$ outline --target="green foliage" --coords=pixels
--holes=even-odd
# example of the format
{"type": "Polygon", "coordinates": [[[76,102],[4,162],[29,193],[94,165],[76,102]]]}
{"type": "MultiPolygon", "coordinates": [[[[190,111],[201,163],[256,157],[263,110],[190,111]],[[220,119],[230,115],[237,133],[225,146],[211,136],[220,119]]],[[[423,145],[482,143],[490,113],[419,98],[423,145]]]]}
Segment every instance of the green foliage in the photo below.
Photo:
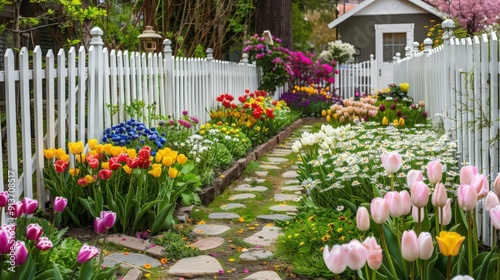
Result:
{"type": "Polygon", "coordinates": [[[153,243],[160,245],[165,247],[165,257],[169,260],[175,261],[181,259],[185,258],[198,256],[203,253],[197,248],[189,246],[182,234],[176,232],[171,230],[165,232],[161,235],[153,239],[153,243]]]}
{"type": "Polygon", "coordinates": [[[295,1],[292,5],[292,41],[294,45],[294,51],[300,51],[304,52],[311,51],[311,39],[313,30],[313,26],[311,22],[305,19],[305,16],[302,12],[300,8],[300,4],[295,1]]]}
{"type": "Polygon", "coordinates": [[[71,269],[74,265],[77,258],[78,253],[82,245],[80,241],[74,238],[70,237],[65,239],[61,242],[60,246],[53,248],[49,258],[50,262],[55,264],[59,270],[67,269],[71,269]]]}
{"type": "Polygon", "coordinates": [[[205,58],[206,56],[205,50],[204,50],[202,45],[198,44],[196,47],[194,55],[195,58],[205,58]]]}

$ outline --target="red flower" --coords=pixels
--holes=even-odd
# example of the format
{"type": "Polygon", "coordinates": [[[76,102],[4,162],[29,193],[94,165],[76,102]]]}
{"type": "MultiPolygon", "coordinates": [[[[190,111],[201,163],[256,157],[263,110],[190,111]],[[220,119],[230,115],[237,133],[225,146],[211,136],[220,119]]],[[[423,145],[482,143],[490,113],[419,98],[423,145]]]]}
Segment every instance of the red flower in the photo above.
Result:
{"type": "Polygon", "coordinates": [[[85,178],[81,178],[77,180],[77,184],[80,186],[85,187],[87,184],[87,180],[86,182],[85,178]]]}
{"type": "Polygon", "coordinates": [[[246,95],[245,96],[241,96],[237,99],[242,103],[245,103],[247,98],[246,99],[246,95]]]}
{"type": "Polygon", "coordinates": [[[105,180],[109,179],[112,175],[112,170],[103,169],[98,172],[98,175],[101,180],[105,180]]]}
{"type": "Polygon", "coordinates": [[[249,108],[250,106],[250,104],[248,103],[246,103],[242,106],[245,108],[249,108]]]}
{"type": "Polygon", "coordinates": [[[87,162],[90,168],[95,169],[99,167],[99,160],[96,158],[92,156],[88,156],[90,157],[87,157],[87,162]]]}
{"type": "Polygon", "coordinates": [[[126,153],[122,153],[117,157],[119,163],[120,162],[125,162],[128,157],[128,154],[126,153]]]}
{"type": "Polygon", "coordinates": [[[127,156],[126,163],[129,168],[137,168],[139,163],[139,158],[132,159],[128,157],[127,156]]]}
{"type": "Polygon", "coordinates": [[[231,103],[228,99],[224,99],[222,102],[222,105],[227,108],[230,108],[231,107],[231,103]]]}
{"type": "Polygon", "coordinates": [[[274,118],[273,109],[268,109],[270,108],[266,109],[266,115],[270,118],[274,118]]]}
{"type": "Polygon", "coordinates": [[[224,95],[218,95],[220,96],[216,97],[216,101],[218,102],[222,102],[224,99],[224,95]]]}
{"type": "Polygon", "coordinates": [[[233,101],[234,99],[234,97],[232,95],[228,94],[226,94],[225,99],[230,100],[228,101],[233,101]]]}
{"type": "Polygon", "coordinates": [[[255,109],[252,114],[253,114],[253,115],[256,119],[260,118],[261,114],[262,116],[263,110],[260,108],[256,109],[255,109]]]}
{"type": "Polygon", "coordinates": [[[143,159],[149,160],[149,159],[151,152],[151,147],[147,146],[145,146],[139,151],[138,156],[141,160],[145,160],[143,159]]]}
{"type": "Polygon", "coordinates": [[[245,89],[245,93],[249,93],[251,91],[249,89],[245,89]]]}
{"type": "Polygon", "coordinates": [[[66,162],[62,160],[56,160],[58,161],[54,162],[54,166],[56,170],[57,173],[61,173],[65,171],[68,165],[68,162],[66,162]]]}
{"type": "Polygon", "coordinates": [[[113,157],[109,159],[109,168],[112,170],[116,170],[120,168],[121,166],[120,162],[119,164],[119,159],[117,157],[113,157]]]}

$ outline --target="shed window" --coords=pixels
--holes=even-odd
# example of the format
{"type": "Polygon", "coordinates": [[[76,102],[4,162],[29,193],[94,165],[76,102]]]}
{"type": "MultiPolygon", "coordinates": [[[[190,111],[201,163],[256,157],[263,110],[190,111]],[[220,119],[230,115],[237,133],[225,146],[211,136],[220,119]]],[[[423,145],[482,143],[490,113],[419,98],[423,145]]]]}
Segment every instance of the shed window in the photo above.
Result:
{"type": "Polygon", "coordinates": [[[406,43],[406,33],[383,33],[383,61],[386,62],[392,62],[395,55],[398,51],[401,55],[404,55],[405,51],[406,43]]]}

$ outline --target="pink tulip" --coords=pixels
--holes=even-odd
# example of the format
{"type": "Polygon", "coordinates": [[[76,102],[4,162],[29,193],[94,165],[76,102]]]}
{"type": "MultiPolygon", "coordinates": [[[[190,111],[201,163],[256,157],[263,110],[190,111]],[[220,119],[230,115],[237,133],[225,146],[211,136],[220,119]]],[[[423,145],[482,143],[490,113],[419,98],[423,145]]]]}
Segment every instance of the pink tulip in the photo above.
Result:
{"type": "Polygon", "coordinates": [[[390,216],[395,217],[399,217],[403,215],[404,213],[405,207],[404,203],[405,203],[403,196],[401,193],[394,191],[390,191],[392,192],[387,192],[384,197],[385,200],[387,200],[389,207],[389,212],[390,216]]]}
{"type": "Polygon", "coordinates": [[[383,224],[388,219],[389,215],[389,206],[386,200],[382,198],[378,197],[377,197],[372,200],[370,209],[373,220],[378,224],[383,224]]]}
{"type": "Polygon", "coordinates": [[[396,173],[400,168],[402,164],[402,159],[401,155],[395,152],[388,152],[390,153],[383,154],[381,157],[382,164],[388,173],[396,173]]]}
{"type": "Polygon", "coordinates": [[[366,248],[368,252],[367,257],[367,261],[368,265],[371,269],[376,270],[381,266],[383,259],[382,249],[381,248],[378,244],[376,240],[372,235],[371,237],[367,237],[362,244],[366,248]]]}
{"type": "Polygon", "coordinates": [[[347,267],[351,268],[353,270],[357,270],[363,267],[366,263],[367,259],[368,251],[358,240],[354,239],[348,243],[341,246],[341,253],[346,260],[347,267]]]}
{"type": "Polygon", "coordinates": [[[496,196],[500,195],[500,175],[498,175],[494,181],[493,186],[493,188],[495,192],[498,195],[496,196]]]}
{"type": "Polygon", "coordinates": [[[36,210],[38,206],[38,201],[27,197],[26,197],[22,200],[24,207],[24,214],[29,215],[33,214],[36,210]]]}
{"type": "Polygon", "coordinates": [[[63,212],[67,205],[68,200],[66,199],[68,198],[60,197],[55,197],[53,204],[53,208],[55,212],[59,212],[57,213],[63,212]]]}
{"type": "Polygon", "coordinates": [[[407,186],[410,190],[411,188],[415,182],[419,181],[423,181],[423,175],[421,171],[414,170],[410,170],[407,175],[407,186]]]}
{"type": "Polygon", "coordinates": [[[415,222],[420,223],[423,221],[424,217],[424,207],[418,208],[420,207],[412,206],[412,217],[415,222]],[[418,214],[420,210],[420,217],[418,214]]]}
{"type": "Polygon", "coordinates": [[[483,198],[488,194],[489,190],[488,180],[487,179],[485,175],[481,174],[476,174],[478,175],[473,176],[471,181],[470,184],[475,189],[477,193],[478,199],[479,200],[483,198]]]}
{"type": "Polygon", "coordinates": [[[447,195],[445,186],[441,183],[437,183],[434,192],[431,198],[432,205],[435,207],[443,207],[446,203],[447,199],[447,195]]]}
{"type": "Polygon", "coordinates": [[[427,166],[427,175],[428,179],[431,184],[436,184],[440,182],[442,178],[443,167],[441,163],[438,161],[431,161],[433,162],[429,162],[427,166]]]}
{"type": "Polygon", "coordinates": [[[477,194],[476,190],[472,186],[465,184],[463,185],[461,184],[458,189],[457,195],[458,197],[458,203],[461,208],[466,211],[470,211],[474,209],[476,207],[477,201],[477,194]]]}
{"type": "Polygon", "coordinates": [[[1,255],[8,254],[11,250],[10,251],[11,246],[14,244],[15,230],[14,232],[5,227],[1,227],[3,228],[0,228],[0,253],[1,255]]]}
{"type": "Polygon", "coordinates": [[[102,234],[106,233],[107,229],[104,227],[104,223],[102,218],[96,217],[94,221],[94,229],[97,234],[102,234]]]}
{"type": "Polygon", "coordinates": [[[403,234],[401,242],[401,246],[402,256],[404,259],[410,262],[417,260],[419,257],[419,245],[416,233],[412,230],[408,230],[403,233],[403,234]]]}
{"type": "Polygon", "coordinates": [[[472,177],[478,174],[478,170],[477,167],[473,166],[465,166],[461,168],[460,173],[460,184],[467,184],[469,185],[472,179],[472,177]]]}
{"type": "Polygon", "coordinates": [[[490,215],[491,223],[494,227],[496,230],[500,229],[500,206],[497,206],[492,209],[491,209],[489,213],[490,215]]]}
{"type": "Polygon", "coordinates": [[[368,211],[365,207],[361,206],[360,206],[357,211],[356,218],[356,224],[359,230],[363,231],[367,231],[370,227],[370,220],[368,211]]]}
{"type": "Polygon", "coordinates": [[[40,225],[36,224],[30,224],[27,226],[26,235],[27,239],[34,241],[37,241],[40,237],[42,233],[43,229],[40,225]]]}
{"type": "Polygon", "coordinates": [[[3,207],[7,206],[8,202],[9,194],[7,191],[1,191],[0,194],[0,208],[3,207]]]}
{"type": "Polygon", "coordinates": [[[15,203],[10,205],[9,206],[8,208],[9,216],[13,218],[17,218],[21,216],[24,212],[24,205],[22,201],[19,201],[15,203]]]}
{"type": "Polygon", "coordinates": [[[400,192],[401,198],[402,196],[404,210],[403,211],[403,215],[408,215],[411,211],[411,201],[410,196],[408,191],[404,190],[400,192]]]}
{"type": "Polygon", "coordinates": [[[485,201],[485,208],[488,213],[492,208],[493,208],[499,205],[500,205],[500,202],[498,197],[494,192],[490,191],[486,196],[485,201]]]}
{"type": "Polygon", "coordinates": [[[341,253],[341,246],[339,245],[334,245],[331,250],[332,251],[328,251],[328,247],[327,244],[324,248],[323,252],[323,256],[325,263],[327,267],[332,273],[337,274],[343,273],[347,266],[346,258],[341,253]]]}
{"type": "Polygon", "coordinates": [[[425,183],[421,181],[416,181],[413,185],[411,189],[411,201],[413,205],[420,208],[425,206],[428,202],[430,191],[428,187],[425,183]]]}
{"type": "Polygon", "coordinates": [[[101,220],[102,218],[103,226],[107,229],[109,229],[113,227],[116,220],[116,213],[115,213],[111,211],[102,211],[100,214],[101,220]]]}
{"type": "Polygon", "coordinates": [[[53,245],[49,238],[45,237],[40,237],[37,242],[36,247],[41,251],[45,251],[50,249],[54,246],[53,245]]]}
{"type": "Polygon", "coordinates": [[[438,213],[438,218],[439,218],[438,222],[442,225],[446,226],[447,225],[451,222],[452,213],[451,206],[451,200],[449,199],[447,199],[447,201],[442,211],[442,218],[440,213],[438,213]]]}
{"type": "Polygon", "coordinates": [[[434,250],[433,241],[430,233],[428,232],[421,232],[418,237],[419,251],[419,255],[420,259],[425,260],[429,259],[432,255],[434,250]]]}
{"type": "Polygon", "coordinates": [[[86,244],[84,244],[81,248],[78,254],[77,259],[78,263],[82,264],[87,262],[88,261],[89,261],[99,254],[99,253],[98,249],[94,246],[90,246],[86,244]]]}
{"type": "Polygon", "coordinates": [[[28,252],[24,242],[22,241],[16,241],[16,242],[14,245],[14,261],[16,266],[20,266],[24,264],[26,262],[28,254],[28,252]]]}

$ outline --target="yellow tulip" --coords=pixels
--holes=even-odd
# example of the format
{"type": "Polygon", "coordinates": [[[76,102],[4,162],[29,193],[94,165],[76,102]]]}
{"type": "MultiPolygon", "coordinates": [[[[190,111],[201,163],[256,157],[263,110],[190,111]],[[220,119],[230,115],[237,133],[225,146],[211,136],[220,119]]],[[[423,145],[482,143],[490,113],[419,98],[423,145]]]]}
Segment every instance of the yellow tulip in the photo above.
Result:
{"type": "Polygon", "coordinates": [[[88,141],[88,145],[91,150],[95,149],[97,144],[98,144],[98,143],[97,139],[93,138],[95,139],[89,139],[88,141]]]}
{"type": "Polygon", "coordinates": [[[162,163],[163,165],[168,167],[169,166],[170,166],[175,163],[175,158],[174,158],[170,156],[166,156],[164,157],[163,158],[162,163]]]}
{"type": "Polygon", "coordinates": [[[70,168],[68,171],[69,174],[74,177],[74,176],[78,175],[80,170],[77,168],[70,168]]]}
{"type": "Polygon", "coordinates": [[[104,169],[109,169],[109,162],[102,162],[101,164],[101,168],[104,169]]]}
{"type": "Polygon", "coordinates": [[[43,149],[43,151],[45,158],[49,160],[53,159],[55,155],[55,151],[57,151],[53,148],[49,148],[51,149],[43,149]]]}
{"type": "Polygon", "coordinates": [[[83,153],[84,149],[84,145],[82,141],[78,141],[76,142],[69,142],[68,145],[69,151],[74,155],[83,153]]]}
{"type": "Polygon", "coordinates": [[[176,168],[171,167],[168,172],[169,176],[172,178],[176,178],[179,172],[176,168]]]}
{"type": "Polygon", "coordinates": [[[102,144],[97,144],[95,148],[95,149],[98,154],[102,154],[104,151],[104,145],[102,144]]]}
{"type": "Polygon", "coordinates": [[[70,160],[70,156],[68,154],[64,154],[62,155],[61,155],[59,159],[64,161],[65,162],[69,162],[70,160]]]}
{"type": "Polygon", "coordinates": [[[404,126],[405,122],[403,118],[400,118],[399,121],[399,126],[404,126]]]}
{"type": "Polygon", "coordinates": [[[384,126],[388,125],[388,119],[385,115],[382,120],[382,125],[384,125],[384,126]]]}
{"type": "Polygon", "coordinates": [[[326,121],[329,122],[331,121],[331,116],[329,115],[326,116],[326,121]]]}
{"type": "Polygon", "coordinates": [[[137,157],[137,151],[134,149],[127,149],[127,153],[129,157],[129,158],[133,159],[137,157]]]}
{"type": "Polygon", "coordinates": [[[330,108],[327,112],[328,115],[331,115],[332,114],[332,110],[330,108]]]}
{"type": "Polygon", "coordinates": [[[86,175],[84,178],[88,185],[89,184],[93,182],[93,177],[90,175],[86,175]]]}
{"type": "Polygon", "coordinates": [[[66,156],[66,152],[61,148],[58,148],[58,149],[54,151],[56,158],[60,160],[61,158],[62,160],[62,156],[63,158],[65,154],[66,156]]]}
{"type": "Polygon", "coordinates": [[[85,154],[82,153],[78,155],[75,155],[75,158],[77,162],[81,163],[85,163],[86,161],[86,159],[85,154]]]}
{"type": "Polygon", "coordinates": [[[147,173],[150,174],[154,177],[157,178],[161,176],[162,169],[160,168],[155,168],[151,170],[147,173]]]}
{"type": "Polygon", "coordinates": [[[326,110],[322,110],[321,114],[322,114],[323,117],[326,116],[327,112],[326,114],[326,110]]]}
{"type": "Polygon", "coordinates": [[[439,245],[439,249],[441,253],[445,256],[456,256],[458,253],[462,244],[465,239],[465,237],[455,232],[440,231],[440,237],[436,236],[437,241],[439,245]]]}
{"type": "Polygon", "coordinates": [[[182,165],[186,163],[188,159],[184,154],[179,154],[177,157],[177,162],[182,165]]]}
{"type": "Polygon", "coordinates": [[[404,92],[408,92],[409,88],[409,84],[407,83],[400,83],[399,85],[400,89],[404,92]]]}
{"type": "Polygon", "coordinates": [[[393,125],[396,126],[398,126],[399,125],[399,121],[396,119],[393,120],[393,125]]]}
{"type": "Polygon", "coordinates": [[[160,150],[156,153],[155,158],[156,162],[162,162],[162,160],[164,156],[164,154],[162,150],[160,150]]]}
{"type": "Polygon", "coordinates": [[[119,156],[122,152],[123,151],[123,147],[117,146],[113,146],[111,149],[111,154],[115,157],[119,156]]]}
{"type": "Polygon", "coordinates": [[[104,151],[106,154],[111,156],[112,154],[112,150],[113,146],[109,143],[108,143],[104,145],[104,151]]]}
{"type": "Polygon", "coordinates": [[[124,165],[123,167],[124,171],[128,174],[131,174],[133,170],[133,169],[128,166],[129,165],[124,165]]]}

